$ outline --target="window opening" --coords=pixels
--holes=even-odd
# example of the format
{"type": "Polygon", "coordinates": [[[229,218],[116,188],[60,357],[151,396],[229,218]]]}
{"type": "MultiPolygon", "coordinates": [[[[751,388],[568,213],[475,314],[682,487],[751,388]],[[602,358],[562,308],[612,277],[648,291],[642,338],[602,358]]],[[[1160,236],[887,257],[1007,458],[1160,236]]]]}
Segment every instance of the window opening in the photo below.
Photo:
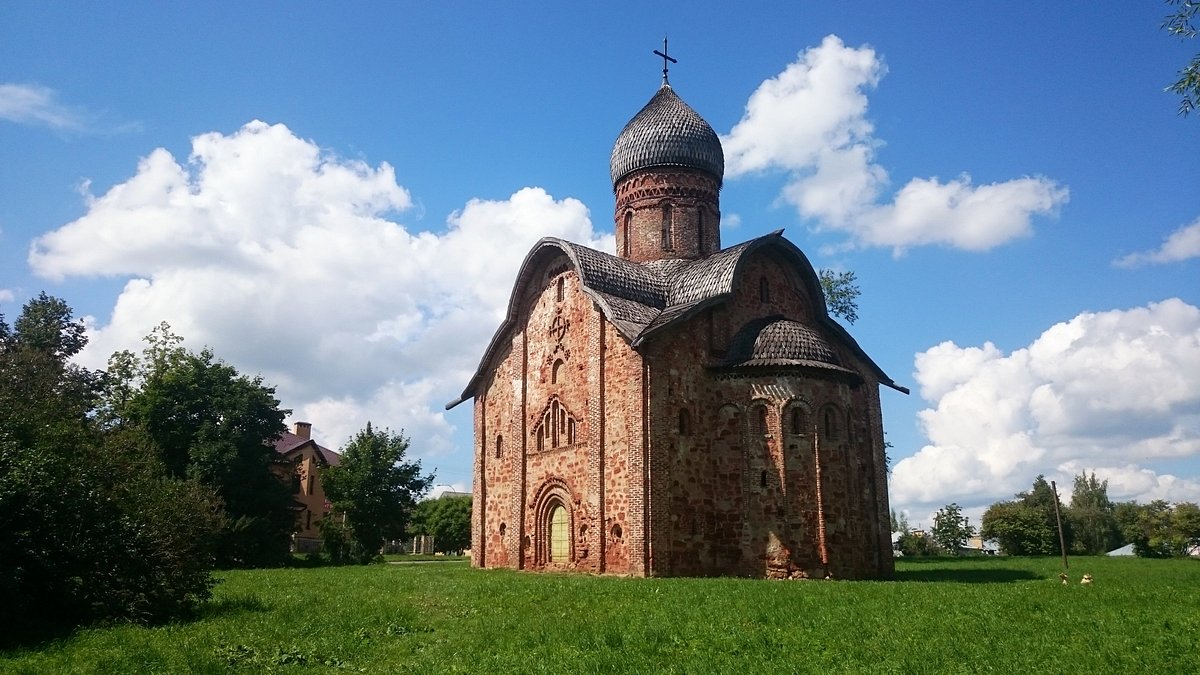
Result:
{"type": "Polygon", "coordinates": [[[562,302],[564,298],[565,283],[565,279],[561,276],[556,283],[556,302],[562,302]]]}
{"type": "Polygon", "coordinates": [[[691,434],[690,425],[690,412],[685,408],[681,408],[679,412],[678,421],[678,432],[680,436],[687,436],[691,434]]]}
{"type": "Polygon", "coordinates": [[[662,249],[670,252],[673,248],[672,235],[673,226],[672,219],[672,206],[669,204],[664,204],[662,208],[662,249]]]}
{"type": "Polygon", "coordinates": [[[768,428],[768,420],[767,409],[765,405],[760,404],[756,406],[752,418],[752,423],[754,427],[752,430],[753,433],[760,436],[765,436],[769,435],[768,428]]]}
{"type": "Polygon", "coordinates": [[[770,287],[768,279],[764,276],[760,278],[759,289],[760,301],[765,303],[770,301],[770,287]]]}
{"type": "Polygon", "coordinates": [[[494,450],[496,458],[502,458],[503,440],[502,435],[497,435],[495,443],[495,448],[494,450]]]}
{"type": "Polygon", "coordinates": [[[549,558],[551,562],[560,563],[568,561],[569,553],[569,532],[566,508],[559,504],[551,508],[549,527],[550,544],[549,549],[550,553],[549,558]]]}
{"type": "Polygon", "coordinates": [[[559,383],[560,370],[563,365],[563,359],[557,359],[552,366],[551,381],[552,384],[556,384],[559,383]]]}
{"type": "Polygon", "coordinates": [[[825,436],[827,440],[836,440],[839,438],[838,417],[836,409],[832,407],[827,407],[824,412],[824,424],[825,436]]]}
{"type": "Polygon", "coordinates": [[[630,232],[632,224],[633,216],[632,212],[626,212],[624,220],[623,237],[623,248],[625,256],[628,257],[631,255],[630,246],[631,233],[630,232]]]}
{"type": "Polygon", "coordinates": [[[803,435],[804,431],[804,410],[798,406],[794,406],[791,410],[790,419],[790,432],[794,435],[803,435]]]}

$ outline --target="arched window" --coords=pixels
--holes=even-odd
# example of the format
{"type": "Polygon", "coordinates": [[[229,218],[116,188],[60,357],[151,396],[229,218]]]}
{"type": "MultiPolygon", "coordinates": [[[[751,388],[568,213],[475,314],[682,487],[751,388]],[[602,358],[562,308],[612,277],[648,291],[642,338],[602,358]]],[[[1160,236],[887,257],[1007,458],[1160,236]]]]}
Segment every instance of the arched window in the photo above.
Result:
{"type": "Polygon", "coordinates": [[[631,232],[633,216],[633,212],[626,212],[624,219],[624,226],[622,234],[623,240],[623,248],[624,254],[627,258],[631,255],[630,246],[631,232]]]}
{"type": "Polygon", "coordinates": [[[769,435],[768,420],[768,414],[766,405],[761,403],[754,406],[750,416],[751,434],[760,437],[769,435]]]}
{"type": "Polygon", "coordinates": [[[698,209],[696,213],[697,223],[697,230],[699,253],[704,255],[705,251],[705,237],[703,209],[698,209]]]}
{"type": "Polygon", "coordinates": [[[770,285],[768,279],[764,276],[760,278],[759,289],[760,301],[765,303],[770,301],[770,285]]]}
{"type": "Polygon", "coordinates": [[[494,451],[496,458],[502,458],[503,443],[503,439],[501,435],[497,435],[495,442],[495,446],[494,451]]]}
{"type": "Polygon", "coordinates": [[[556,287],[556,302],[562,302],[564,298],[565,284],[565,277],[561,277],[557,280],[556,287]]]}
{"type": "Polygon", "coordinates": [[[569,539],[570,531],[568,525],[568,515],[565,507],[557,503],[549,512],[549,561],[557,563],[566,563],[569,558],[569,539]]]}
{"type": "Polygon", "coordinates": [[[805,432],[805,411],[800,405],[795,405],[790,409],[789,420],[789,430],[792,435],[803,435],[805,432]]]}
{"type": "Polygon", "coordinates": [[[555,384],[559,383],[560,372],[563,365],[563,359],[557,359],[553,364],[552,368],[551,379],[551,383],[555,384]]]}
{"type": "Polygon", "coordinates": [[[691,429],[690,412],[685,408],[681,408],[678,417],[678,432],[680,436],[689,436],[691,433],[691,429]]]}
{"type": "Polygon", "coordinates": [[[534,430],[538,450],[552,449],[574,444],[578,441],[577,432],[577,421],[556,397],[553,397],[534,430]]]}
{"type": "Polygon", "coordinates": [[[824,432],[823,434],[826,440],[834,441],[839,439],[840,434],[838,418],[839,413],[836,407],[831,405],[825,408],[823,414],[824,432]]]}
{"type": "Polygon", "coordinates": [[[671,204],[664,204],[662,208],[662,249],[666,251],[673,250],[672,234],[673,224],[672,222],[673,212],[671,204]]]}

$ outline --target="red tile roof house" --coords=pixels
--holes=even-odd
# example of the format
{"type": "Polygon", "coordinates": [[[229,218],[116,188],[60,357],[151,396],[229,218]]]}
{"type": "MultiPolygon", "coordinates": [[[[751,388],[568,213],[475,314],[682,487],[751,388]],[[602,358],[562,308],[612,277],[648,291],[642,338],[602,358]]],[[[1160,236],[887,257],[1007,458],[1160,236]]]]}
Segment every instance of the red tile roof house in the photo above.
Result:
{"type": "Polygon", "coordinates": [[[289,476],[293,493],[293,511],[297,520],[292,547],[294,552],[310,552],[319,550],[321,543],[319,528],[319,521],[328,515],[331,505],[326,499],[319,475],[321,469],[339,464],[341,455],[316,443],[311,437],[311,424],[306,422],[295,422],[292,432],[285,432],[274,443],[278,458],[283,461],[282,467],[290,466],[294,469],[289,476]]]}

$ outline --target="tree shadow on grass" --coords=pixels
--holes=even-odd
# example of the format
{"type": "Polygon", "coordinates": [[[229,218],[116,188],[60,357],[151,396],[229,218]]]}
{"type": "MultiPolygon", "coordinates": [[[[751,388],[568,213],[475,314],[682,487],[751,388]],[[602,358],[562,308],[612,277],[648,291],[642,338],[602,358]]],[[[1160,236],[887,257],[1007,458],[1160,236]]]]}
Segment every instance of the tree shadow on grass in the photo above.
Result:
{"type": "Polygon", "coordinates": [[[949,560],[938,560],[922,561],[917,564],[910,560],[906,569],[897,569],[894,577],[896,581],[911,582],[993,583],[1011,583],[1037,580],[1047,578],[1030,570],[1016,569],[1009,567],[999,567],[981,566],[977,563],[973,564],[969,561],[949,560]]]}
{"type": "MultiPolygon", "coordinates": [[[[9,656],[21,651],[35,651],[44,649],[56,642],[68,640],[82,628],[121,625],[121,621],[111,622],[99,621],[93,624],[80,626],[70,623],[60,623],[44,618],[27,617],[25,623],[0,632],[0,655],[9,656]]],[[[179,623],[188,623],[205,619],[249,612],[270,612],[270,607],[255,594],[238,594],[207,601],[173,621],[179,623]]],[[[147,626],[164,625],[157,622],[150,622],[147,626]]]]}
{"type": "Polygon", "coordinates": [[[238,594],[211,600],[199,607],[195,613],[194,619],[204,619],[243,613],[248,612],[264,612],[269,611],[269,606],[256,595],[252,594],[238,594]]]}

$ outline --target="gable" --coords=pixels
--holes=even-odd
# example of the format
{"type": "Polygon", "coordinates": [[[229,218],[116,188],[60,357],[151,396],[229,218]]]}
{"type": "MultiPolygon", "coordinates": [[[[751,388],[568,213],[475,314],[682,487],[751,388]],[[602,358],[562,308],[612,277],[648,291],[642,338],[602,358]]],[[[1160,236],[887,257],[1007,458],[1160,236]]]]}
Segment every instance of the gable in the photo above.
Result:
{"type": "Polygon", "coordinates": [[[816,271],[801,250],[782,236],[782,229],[696,260],[658,260],[640,264],[577,244],[551,237],[541,239],[528,254],[519,269],[505,318],[491,340],[475,373],[459,398],[445,405],[449,409],[474,396],[493,360],[515,328],[523,301],[544,284],[547,269],[551,264],[567,265],[577,273],[582,291],[594,301],[605,317],[634,348],[671,327],[691,319],[707,308],[728,301],[738,284],[745,284],[744,269],[760,254],[774,260],[790,283],[806,299],[813,323],[849,349],[870,368],[881,383],[905,393],[907,389],[898,385],[876,365],[842,326],[830,318],[816,271]]]}

